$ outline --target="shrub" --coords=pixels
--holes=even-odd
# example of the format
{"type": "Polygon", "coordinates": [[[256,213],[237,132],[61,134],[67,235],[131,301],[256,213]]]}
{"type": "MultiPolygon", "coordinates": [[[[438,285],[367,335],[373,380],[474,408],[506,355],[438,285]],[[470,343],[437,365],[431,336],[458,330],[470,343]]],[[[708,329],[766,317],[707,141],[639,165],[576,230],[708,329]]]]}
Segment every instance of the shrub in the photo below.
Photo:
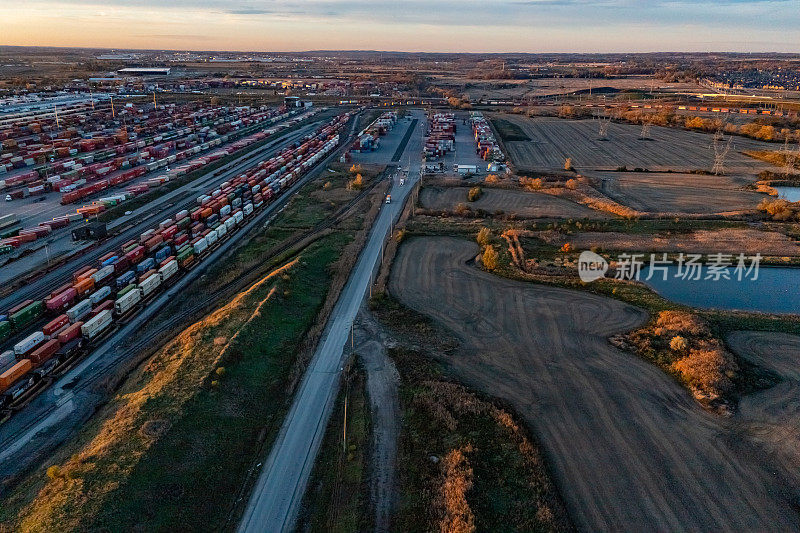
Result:
{"type": "Polygon", "coordinates": [[[470,188],[467,195],[467,199],[469,202],[473,202],[480,198],[482,194],[482,190],[480,187],[476,186],[471,188],[470,188]]]}
{"type": "Polygon", "coordinates": [[[46,473],[47,477],[52,480],[63,478],[63,474],[60,467],[57,465],[53,465],[47,468],[46,473]]]}
{"type": "Polygon", "coordinates": [[[405,229],[401,229],[396,232],[395,239],[398,243],[403,241],[404,238],[406,234],[406,230],[405,229]]]}
{"type": "Polygon", "coordinates": [[[483,265],[485,269],[492,271],[496,269],[498,265],[499,254],[494,248],[494,247],[490,245],[485,248],[482,258],[483,265]]]}
{"type": "Polygon", "coordinates": [[[225,367],[218,367],[215,372],[216,374],[217,375],[221,377],[225,375],[226,374],[226,370],[225,367]]]}
{"type": "Polygon", "coordinates": [[[359,190],[363,188],[364,183],[362,174],[358,173],[359,174],[356,174],[355,178],[349,182],[349,188],[355,190],[359,190]]]}
{"type": "Polygon", "coordinates": [[[671,339],[670,343],[670,347],[673,351],[678,352],[683,352],[688,348],[688,344],[685,338],[681,336],[677,335],[671,339]]]}
{"type": "Polygon", "coordinates": [[[487,227],[483,227],[478,233],[476,239],[478,243],[482,246],[488,246],[490,241],[491,234],[491,230],[487,227]]]}
{"type": "Polygon", "coordinates": [[[466,216],[470,213],[470,209],[463,203],[458,203],[455,209],[455,213],[460,216],[466,216]]]}
{"type": "Polygon", "coordinates": [[[565,185],[568,189],[573,190],[577,189],[578,185],[578,184],[577,180],[573,179],[568,179],[565,185]]]}
{"type": "Polygon", "coordinates": [[[534,178],[520,177],[520,184],[527,189],[532,190],[538,190],[543,188],[544,183],[541,178],[534,178]]]}
{"type": "Polygon", "coordinates": [[[490,174],[484,179],[485,183],[490,184],[497,184],[499,181],[499,177],[495,174],[490,174]]]}
{"type": "Polygon", "coordinates": [[[359,164],[353,164],[349,170],[351,174],[355,175],[360,173],[363,171],[363,167],[359,164]]]}
{"type": "Polygon", "coordinates": [[[566,243],[562,245],[561,250],[563,252],[571,252],[573,249],[572,245],[570,243],[566,243]]]}

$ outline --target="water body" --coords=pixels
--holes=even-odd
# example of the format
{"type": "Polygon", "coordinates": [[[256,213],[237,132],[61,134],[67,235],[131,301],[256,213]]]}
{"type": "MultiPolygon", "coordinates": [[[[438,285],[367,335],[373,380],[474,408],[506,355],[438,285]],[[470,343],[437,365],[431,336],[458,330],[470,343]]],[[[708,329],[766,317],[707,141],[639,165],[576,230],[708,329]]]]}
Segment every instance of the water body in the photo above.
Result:
{"type": "Polygon", "coordinates": [[[800,201],[800,187],[792,186],[774,186],[778,193],[779,198],[781,198],[791,202],[796,202],[800,201]]]}
{"type": "MultiPolygon", "coordinates": [[[[753,280],[751,274],[739,281],[733,267],[727,269],[731,279],[708,279],[692,280],[676,277],[677,265],[667,267],[666,281],[661,272],[654,272],[652,279],[647,280],[648,269],[642,269],[640,280],[645,283],[666,299],[694,307],[731,310],[754,311],[781,314],[800,314],[800,269],[785,267],[761,267],[758,271],[757,279],[753,280]]],[[[704,267],[701,278],[705,278],[708,272],[704,267]]]]}

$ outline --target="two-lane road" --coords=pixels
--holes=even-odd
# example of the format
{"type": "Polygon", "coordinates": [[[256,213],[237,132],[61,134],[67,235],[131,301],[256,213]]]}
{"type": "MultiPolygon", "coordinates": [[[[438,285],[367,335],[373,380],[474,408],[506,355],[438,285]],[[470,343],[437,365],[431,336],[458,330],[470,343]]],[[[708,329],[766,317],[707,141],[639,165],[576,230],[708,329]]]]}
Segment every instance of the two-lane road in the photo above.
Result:
{"type": "Polygon", "coordinates": [[[337,395],[345,345],[353,322],[366,294],[375,269],[380,259],[385,238],[402,209],[406,199],[419,177],[422,142],[425,121],[421,111],[414,111],[413,116],[420,121],[410,124],[415,130],[406,148],[406,153],[411,154],[409,176],[402,188],[396,180],[390,191],[393,201],[383,205],[355,267],[333,310],[324,333],[263,469],[255,485],[239,528],[240,533],[288,531],[292,529],[337,395]]]}

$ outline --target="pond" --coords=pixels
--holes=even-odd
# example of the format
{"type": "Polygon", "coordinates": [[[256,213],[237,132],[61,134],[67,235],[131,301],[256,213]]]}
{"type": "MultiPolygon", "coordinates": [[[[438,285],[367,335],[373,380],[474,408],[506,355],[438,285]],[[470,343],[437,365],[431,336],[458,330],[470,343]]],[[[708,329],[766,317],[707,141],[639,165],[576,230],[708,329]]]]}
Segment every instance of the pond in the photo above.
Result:
{"type": "MultiPolygon", "coordinates": [[[[800,314],[800,269],[785,267],[761,267],[755,280],[753,274],[737,279],[737,275],[732,267],[727,268],[730,279],[686,279],[676,276],[678,268],[675,264],[667,267],[665,280],[661,271],[654,273],[652,279],[647,280],[648,269],[642,269],[640,280],[649,286],[666,299],[693,307],[731,310],[754,311],[781,314],[800,314]]],[[[705,278],[708,274],[705,268],[701,277],[705,278]]]]}
{"type": "Polygon", "coordinates": [[[791,202],[796,202],[800,201],[800,187],[792,186],[774,186],[778,193],[779,198],[781,198],[791,202]]]}

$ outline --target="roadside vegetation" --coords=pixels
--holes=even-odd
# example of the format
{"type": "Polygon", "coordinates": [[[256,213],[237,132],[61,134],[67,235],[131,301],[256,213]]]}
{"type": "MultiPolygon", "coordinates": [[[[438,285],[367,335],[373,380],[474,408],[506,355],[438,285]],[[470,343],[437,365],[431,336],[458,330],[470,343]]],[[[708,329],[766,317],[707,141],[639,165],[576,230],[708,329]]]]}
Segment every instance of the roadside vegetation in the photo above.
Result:
{"type": "Polygon", "coordinates": [[[398,462],[401,466],[399,494],[392,529],[399,531],[435,531],[458,532],[483,531],[568,531],[573,530],[559,496],[551,480],[539,448],[513,414],[492,400],[450,379],[434,360],[454,350],[458,343],[429,319],[405,307],[389,296],[381,295],[372,299],[370,305],[376,316],[402,339],[402,343],[389,351],[402,377],[400,391],[403,422],[398,462]],[[413,346],[432,346],[433,353],[422,353],[413,346]]]}
{"type": "Polygon", "coordinates": [[[300,531],[342,533],[370,530],[368,506],[369,496],[367,492],[368,456],[370,441],[370,414],[367,396],[365,371],[357,363],[350,361],[343,374],[340,392],[327,429],[304,500],[296,529],[300,531]]]}

